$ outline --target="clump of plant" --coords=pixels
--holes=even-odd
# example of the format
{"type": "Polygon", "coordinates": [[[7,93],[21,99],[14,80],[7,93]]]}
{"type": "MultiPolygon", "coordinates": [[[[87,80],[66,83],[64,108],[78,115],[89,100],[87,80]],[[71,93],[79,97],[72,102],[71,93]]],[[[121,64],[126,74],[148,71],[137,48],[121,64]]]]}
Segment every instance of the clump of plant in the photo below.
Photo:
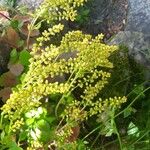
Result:
{"type": "Polygon", "coordinates": [[[86,7],[81,7],[79,10],[79,14],[77,16],[75,21],[81,26],[85,25],[88,21],[89,17],[90,10],[86,7]]]}
{"type": "Polygon", "coordinates": [[[118,132],[121,140],[121,149],[144,149],[149,147],[149,118],[149,91],[150,87],[146,86],[149,81],[145,79],[144,75],[148,70],[141,65],[135,62],[128,54],[128,48],[124,45],[120,45],[119,48],[120,50],[115,52],[110,58],[114,65],[113,69],[111,71],[111,77],[108,84],[105,86],[101,92],[101,96],[104,98],[108,96],[111,97],[115,95],[125,95],[129,101],[122,105],[122,109],[116,112],[114,116],[108,119],[108,114],[112,114],[112,111],[107,113],[108,112],[103,113],[98,120],[101,124],[99,125],[92,123],[92,118],[90,123],[88,121],[89,128],[95,126],[96,130],[92,132],[91,138],[92,148],[108,149],[113,146],[117,149],[119,137],[117,141],[114,132],[115,128],[117,127],[118,132]],[[115,120],[116,126],[114,126],[110,123],[115,120]],[[99,131],[98,135],[95,131],[99,131]]]}
{"type": "MultiPolygon", "coordinates": [[[[107,83],[111,75],[109,71],[114,65],[109,61],[109,57],[118,49],[116,46],[110,46],[102,43],[103,35],[99,34],[94,39],[91,35],[85,34],[80,31],[70,31],[60,38],[62,39],[55,44],[51,40],[58,34],[62,33],[64,26],[62,22],[65,20],[69,20],[73,21],[77,15],[76,8],[83,4],[84,0],[76,0],[72,1],[66,0],[55,1],[45,0],[36,13],[32,22],[28,27],[29,31],[28,37],[30,37],[31,31],[37,27],[37,21],[40,17],[41,20],[47,20],[47,24],[51,24],[51,27],[44,31],[41,36],[37,38],[37,42],[33,46],[31,53],[30,64],[27,72],[22,78],[21,83],[12,89],[12,93],[6,103],[1,109],[2,110],[1,117],[1,128],[3,131],[1,135],[1,140],[2,148],[8,148],[13,147],[16,149],[26,149],[30,150],[37,149],[51,149],[55,148],[60,149],[77,149],[81,147],[85,148],[83,143],[81,144],[77,139],[80,132],[80,124],[93,116],[99,119],[102,114],[107,110],[112,113],[111,117],[113,118],[116,109],[120,108],[122,103],[126,102],[126,97],[108,97],[103,99],[100,94],[101,91],[107,83]],[[65,76],[65,80],[58,81],[58,78],[61,78],[65,76]],[[76,95],[76,91],[80,92],[76,95]]],[[[118,134],[116,127],[114,132],[118,134]]],[[[112,126],[115,126],[114,121],[112,126]]]]}
{"type": "Polygon", "coordinates": [[[124,98],[111,98],[104,100],[100,98],[94,99],[104,86],[107,82],[107,80],[110,76],[110,73],[98,68],[100,67],[111,68],[112,64],[109,62],[108,58],[113,51],[117,48],[113,46],[108,46],[99,42],[102,38],[101,34],[94,39],[89,35],[85,35],[79,31],[70,32],[63,37],[60,45],[58,46],[52,44],[44,49],[41,49],[40,45],[46,41],[47,35],[55,31],[58,33],[63,26],[59,24],[51,28],[51,32],[44,32],[45,36],[39,37],[39,43],[34,46],[32,53],[32,57],[30,60],[29,70],[22,81],[22,84],[18,85],[14,90],[12,94],[3,107],[3,114],[9,118],[11,125],[10,130],[15,133],[24,123],[24,114],[29,111],[33,109],[37,108],[41,105],[41,101],[45,96],[57,94],[61,94],[60,100],[56,102],[55,110],[53,110],[55,114],[60,120],[63,119],[63,123],[58,126],[55,135],[58,147],[62,147],[72,133],[71,129],[76,126],[81,122],[87,119],[92,116],[100,113],[107,108],[114,109],[118,107],[127,100],[124,98]],[[66,73],[70,75],[66,82],[60,83],[57,82],[51,83],[51,80],[57,76],[62,76],[66,73]],[[78,100],[74,96],[72,99],[68,99],[73,93],[77,88],[84,90],[83,91],[78,100]],[[71,57],[66,60],[60,57],[66,53],[74,53],[75,57],[71,59],[71,57]],[[63,110],[59,109],[60,107],[64,108],[63,110]],[[95,55],[96,53],[96,57],[92,57],[95,55]]]}

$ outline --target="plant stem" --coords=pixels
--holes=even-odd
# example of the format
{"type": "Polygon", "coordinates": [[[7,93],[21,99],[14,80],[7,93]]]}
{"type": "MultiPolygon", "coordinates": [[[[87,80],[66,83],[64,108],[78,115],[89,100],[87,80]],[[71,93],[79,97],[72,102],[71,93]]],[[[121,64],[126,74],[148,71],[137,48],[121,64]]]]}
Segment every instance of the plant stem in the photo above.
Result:
{"type": "Polygon", "coordinates": [[[2,13],[0,11],[0,15],[10,21],[11,21],[11,19],[2,13]]]}
{"type": "Polygon", "coordinates": [[[113,108],[112,113],[113,111],[112,116],[111,122],[112,120],[112,125],[116,134],[117,134],[117,137],[119,142],[120,150],[123,150],[122,145],[121,138],[116,125],[115,118],[115,110],[113,108]]]}
{"type": "MultiPolygon", "coordinates": [[[[74,78],[70,84],[68,91],[68,93],[67,94],[63,94],[63,95],[57,104],[55,110],[55,116],[58,117],[57,111],[58,113],[58,108],[62,101],[65,96],[69,96],[72,91],[71,88],[75,80],[77,79],[80,72],[80,69],[76,74],[74,78]]],[[[69,78],[67,82],[69,82],[69,81],[73,75],[75,71],[73,71],[69,78]]]]}
{"type": "Polygon", "coordinates": [[[32,31],[34,27],[35,22],[36,22],[39,17],[39,14],[31,23],[29,27],[28,28],[28,32],[29,30],[26,43],[27,44],[27,48],[29,51],[29,46],[30,36],[32,31]]]}
{"type": "Polygon", "coordinates": [[[40,16],[44,11],[43,9],[32,21],[30,25],[28,30],[29,30],[26,42],[27,46],[28,51],[29,50],[29,46],[30,36],[36,22],[40,16]]]}
{"type": "Polygon", "coordinates": [[[136,144],[134,143],[137,143],[139,141],[148,134],[150,133],[150,130],[147,131],[142,135],[135,141],[131,144],[134,145],[136,144]]]}
{"type": "MultiPolygon", "coordinates": [[[[142,94],[150,89],[150,87],[148,87],[148,88],[139,93],[139,95],[135,97],[133,101],[124,109],[120,112],[114,116],[114,118],[119,116],[120,115],[126,110],[130,108],[133,104],[142,94]]],[[[133,92],[131,92],[127,95],[129,95],[133,92]]],[[[133,90],[134,92],[134,89],[133,90]]]]}

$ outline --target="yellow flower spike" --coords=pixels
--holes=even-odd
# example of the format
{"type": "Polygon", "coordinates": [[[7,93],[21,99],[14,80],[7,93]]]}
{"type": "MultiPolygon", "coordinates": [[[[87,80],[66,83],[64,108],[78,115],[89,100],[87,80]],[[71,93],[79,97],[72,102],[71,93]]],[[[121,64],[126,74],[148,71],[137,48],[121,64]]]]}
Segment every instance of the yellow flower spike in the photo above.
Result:
{"type": "MultiPolygon", "coordinates": [[[[98,35],[94,40],[91,35],[84,34],[80,31],[75,31],[69,32],[63,36],[61,41],[59,44],[55,45],[49,42],[48,44],[43,40],[51,40],[51,36],[61,32],[64,26],[62,24],[58,24],[53,26],[46,31],[44,31],[41,37],[37,39],[37,44],[34,45],[32,52],[32,57],[30,60],[29,70],[26,74],[24,78],[20,87],[18,85],[17,91],[13,91],[12,95],[10,97],[7,102],[2,108],[5,115],[4,117],[8,117],[13,123],[12,130],[17,131],[21,127],[23,120],[20,122],[21,117],[28,111],[35,108],[39,107],[41,105],[40,101],[43,97],[47,97],[52,94],[59,94],[63,96],[73,94],[72,91],[80,86],[82,88],[83,92],[78,99],[68,102],[66,101],[65,109],[62,116],[64,117],[66,122],[71,120],[76,122],[85,120],[90,116],[98,114],[104,111],[109,107],[114,107],[118,108],[120,105],[126,101],[126,98],[118,98],[116,97],[111,99],[103,100],[102,99],[96,100],[97,96],[102,89],[107,83],[110,76],[110,73],[106,71],[100,70],[97,68],[111,68],[112,65],[108,58],[117,48],[113,46],[108,46],[101,43],[102,35],[98,35]],[[63,75],[66,74],[69,76],[68,80],[61,83],[55,82],[51,83],[48,79],[63,75]],[[75,58],[70,57],[66,59],[60,57],[66,52],[75,54],[74,56],[75,58]]],[[[56,3],[53,1],[45,0],[49,3],[44,3],[43,7],[49,5],[53,9],[57,7],[57,11],[59,11],[59,5],[61,1],[62,5],[62,15],[64,11],[65,16],[61,16],[61,19],[67,17],[67,19],[74,19],[74,15],[76,12],[74,8],[86,1],[84,0],[78,0],[70,1],[66,4],[64,0],[60,1],[56,1],[56,3]],[[69,8],[70,4],[73,8],[69,8]]],[[[68,129],[68,133],[62,130],[62,136],[67,133],[66,137],[70,132],[72,130],[68,129]]],[[[43,17],[47,17],[46,15],[43,17]]],[[[61,98],[60,101],[61,104],[61,98]]]]}

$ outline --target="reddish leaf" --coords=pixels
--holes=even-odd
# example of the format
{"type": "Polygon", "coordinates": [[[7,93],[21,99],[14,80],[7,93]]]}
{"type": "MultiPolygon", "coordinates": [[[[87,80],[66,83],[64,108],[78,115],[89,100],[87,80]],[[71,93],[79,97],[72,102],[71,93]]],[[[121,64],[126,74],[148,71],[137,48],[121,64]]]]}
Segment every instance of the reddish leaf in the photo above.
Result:
{"type": "Polygon", "coordinates": [[[18,34],[13,28],[9,27],[9,29],[8,27],[6,33],[6,37],[5,37],[7,42],[13,47],[16,48],[18,48],[18,43],[20,39],[18,34]]]}
{"type": "Polygon", "coordinates": [[[24,70],[24,66],[21,64],[14,64],[8,67],[11,67],[9,68],[11,73],[12,73],[16,76],[19,76],[23,71],[24,70]]]}
{"type": "Polygon", "coordinates": [[[10,93],[11,95],[12,91],[10,87],[7,87],[1,90],[0,91],[0,97],[2,97],[2,101],[5,103],[7,99],[11,98],[10,97],[10,93]]]}
{"type": "Polygon", "coordinates": [[[16,76],[9,71],[3,74],[3,86],[6,87],[11,87],[16,85],[17,83],[17,81],[16,76]]]}
{"type": "Polygon", "coordinates": [[[77,140],[78,137],[80,132],[80,127],[78,126],[76,126],[72,128],[72,133],[68,139],[69,142],[75,142],[73,141],[77,140]]]}

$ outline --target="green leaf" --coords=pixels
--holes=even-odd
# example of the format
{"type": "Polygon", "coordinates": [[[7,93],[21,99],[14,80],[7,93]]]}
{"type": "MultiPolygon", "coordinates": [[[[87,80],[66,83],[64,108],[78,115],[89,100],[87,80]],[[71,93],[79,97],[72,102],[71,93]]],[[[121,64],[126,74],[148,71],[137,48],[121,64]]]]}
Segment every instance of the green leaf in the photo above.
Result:
{"type": "Polygon", "coordinates": [[[5,124],[5,133],[9,133],[9,129],[10,127],[8,123],[6,126],[5,124]]]}
{"type": "Polygon", "coordinates": [[[48,132],[46,131],[42,131],[40,137],[40,141],[44,142],[48,142],[49,141],[51,137],[49,136],[53,135],[53,133],[49,131],[48,132]]]}
{"type": "Polygon", "coordinates": [[[28,132],[24,131],[20,133],[19,136],[19,141],[22,141],[26,139],[27,137],[27,133],[28,132]]]}
{"type": "Polygon", "coordinates": [[[36,122],[37,127],[41,130],[48,131],[50,130],[50,126],[48,122],[46,120],[42,119],[36,122]]]}
{"type": "Polygon", "coordinates": [[[130,135],[134,136],[139,137],[139,130],[137,126],[132,122],[130,122],[130,125],[129,123],[127,134],[130,135]]]}
{"type": "Polygon", "coordinates": [[[54,133],[54,130],[50,128],[50,126],[48,122],[46,120],[42,119],[38,121],[37,121],[35,129],[37,127],[41,132],[40,137],[40,141],[44,142],[48,142],[50,139],[51,138],[55,138],[53,137],[54,133]]]}
{"type": "Polygon", "coordinates": [[[35,119],[36,118],[30,118],[26,120],[26,122],[27,126],[28,126],[34,123],[35,119]]]}
{"type": "Polygon", "coordinates": [[[37,30],[41,28],[41,23],[43,22],[40,22],[37,24],[36,25],[33,29],[37,30]]]}
{"type": "Polygon", "coordinates": [[[15,48],[11,51],[10,56],[12,58],[17,57],[17,53],[18,54],[16,49],[15,48]]]}
{"type": "Polygon", "coordinates": [[[108,137],[106,136],[110,136],[114,133],[114,129],[112,128],[110,128],[106,134],[105,136],[108,137]]]}
{"type": "Polygon", "coordinates": [[[24,24],[23,21],[18,20],[14,19],[12,19],[10,23],[10,24],[13,29],[17,30],[21,29],[21,28],[23,25],[24,24]]]}
{"type": "Polygon", "coordinates": [[[20,78],[19,78],[22,83],[25,77],[26,73],[22,73],[24,74],[21,74],[20,78]]]}
{"type": "Polygon", "coordinates": [[[140,97],[143,98],[145,97],[145,93],[143,92],[144,90],[144,86],[142,85],[134,85],[135,87],[136,88],[132,91],[137,95],[141,94],[140,95],[140,97]]]}
{"type": "MultiPolygon", "coordinates": [[[[79,140],[77,141],[77,150],[86,150],[86,146],[85,145],[86,143],[83,143],[87,141],[81,141],[81,140],[79,140]]],[[[87,143],[88,144],[88,143],[87,143]]]]}
{"type": "Polygon", "coordinates": [[[1,140],[3,140],[5,136],[5,134],[4,129],[1,134],[1,140]]]}
{"type": "Polygon", "coordinates": [[[16,3],[16,0],[4,0],[6,1],[6,5],[8,5],[10,7],[14,7],[16,3]]]}
{"type": "Polygon", "coordinates": [[[27,66],[30,64],[29,61],[29,60],[31,57],[30,53],[26,50],[24,50],[20,52],[19,57],[19,61],[22,65],[27,66]]]}
{"type": "Polygon", "coordinates": [[[82,11],[82,15],[87,16],[89,14],[90,10],[88,9],[86,9],[82,11]]]}
{"type": "Polygon", "coordinates": [[[45,120],[48,121],[49,125],[50,124],[55,120],[57,119],[54,117],[46,117],[45,120]]]}
{"type": "Polygon", "coordinates": [[[21,40],[17,41],[18,48],[19,47],[23,46],[24,42],[23,40],[21,40]]]}
{"type": "Polygon", "coordinates": [[[65,97],[67,99],[67,103],[71,103],[74,99],[74,97],[71,93],[69,96],[65,97]]]}
{"type": "Polygon", "coordinates": [[[22,148],[17,145],[14,141],[12,141],[9,146],[9,150],[24,150],[22,148]]]}
{"type": "Polygon", "coordinates": [[[17,29],[18,31],[19,25],[20,24],[18,20],[11,20],[10,24],[13,29],[17,29]]]}
{"type": "Polygon", "coordinates": [[[51,101],[57,101],[61,96],[61,94],[52,94],[49,96],[51,101]]]}
{"type": "Polygon", "coordinates": [[[24,150],[20,147],[19,147],[15,141],[13,141],[13,137],[12,136],[14,135],[9,135],[11,136],[5,136],[2,142],[4,142],[2,143],[6,145],[7,148],[8,146],[8,150],[24,150]]]}
{"type": "Polygon", "coordinates": [[[130,107],[126,109],[125,108],[124,114],[124,118],[125,118],[131,115],[132,111],[134,114],[136,111],[134,108],[130,107]]]}
{"type": "Polygon", "coordinates": [[[10,58],[9,62],[11,63],[15,63],[17,61],[18,57],[18,53],[16,49],[13,49],[10,54],[10,58]]]}

